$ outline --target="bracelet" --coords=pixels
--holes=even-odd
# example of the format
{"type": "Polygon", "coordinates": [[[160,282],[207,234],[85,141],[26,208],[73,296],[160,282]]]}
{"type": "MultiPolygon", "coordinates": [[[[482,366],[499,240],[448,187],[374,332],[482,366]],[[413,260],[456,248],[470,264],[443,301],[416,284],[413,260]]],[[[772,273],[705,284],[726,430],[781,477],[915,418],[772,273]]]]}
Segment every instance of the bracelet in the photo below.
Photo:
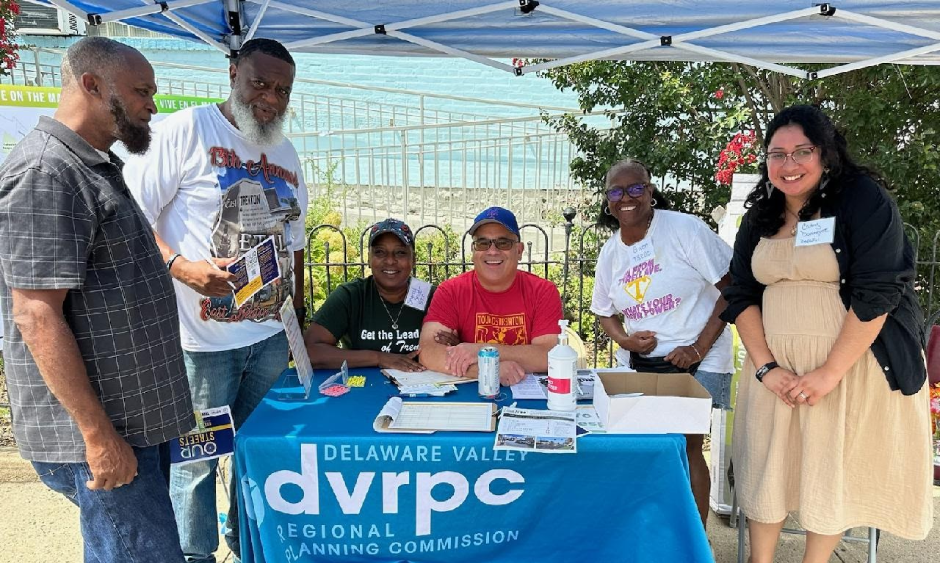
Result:
{"type": "Polygon", "coordinates": [[[755,372],[755,376],[758,381],[762,382],[764,376],[773,369],[779,367],[776,361],[772,361],[762,366],[755,372]]]}
{"type": "Polygon", "coordinates": [[[181,254],[177,253],[175,253],[171,255],[171,256],[166,262],[166,266],[168,271],[170,270],[172,266],[176,259],[181,257],[181,254]]]}
{"type": "Polygon", "coordinates": [[[688,345],[693,348],[698,357],[700,362],[703,360],[703,357],[701,353],[699,352],[694,343],[688,345]]]}

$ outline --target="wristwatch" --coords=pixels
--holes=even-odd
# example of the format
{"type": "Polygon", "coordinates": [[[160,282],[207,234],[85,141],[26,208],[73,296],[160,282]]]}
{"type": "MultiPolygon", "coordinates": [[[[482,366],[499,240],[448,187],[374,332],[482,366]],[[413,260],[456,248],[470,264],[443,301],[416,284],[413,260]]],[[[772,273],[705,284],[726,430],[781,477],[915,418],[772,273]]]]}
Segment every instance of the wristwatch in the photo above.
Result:
{"type": "Polygon", "coordinates": [[[762,382],[764,376],[770,371],[775,368],[779,367],[776,361],[771,361],[757,369],[755,376],[758,381],[762,382]]]}

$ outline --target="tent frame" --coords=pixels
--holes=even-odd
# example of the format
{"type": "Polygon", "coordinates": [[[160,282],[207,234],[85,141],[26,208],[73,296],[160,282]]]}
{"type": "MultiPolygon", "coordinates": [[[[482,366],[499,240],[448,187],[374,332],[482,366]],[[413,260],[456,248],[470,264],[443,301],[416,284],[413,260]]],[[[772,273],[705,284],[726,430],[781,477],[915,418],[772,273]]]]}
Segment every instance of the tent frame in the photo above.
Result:
{"type": "Polygon", "coordinates": [[[272,7],[299,15],[351,27],[347,31],[285,43],[286,48],[293,50],[332,43],[373,34],[382,34],[415,44],[443,54],[466,59],[520,76],[571,64],[593,60],[621,58],[628,54],[655,48],[666,48],[696,54],[717,62],[739,63],[807,80],[813,80],[881,64],[907,60],[913,57],[940,51],[940,32],[838,9],[834,3],[822,3],[808,8],[760,17],[673,36],[659,36],[637,29],[578,14],[549,6],[551,0],[505,0],[484,6],[392,23],[365,22],[338,15],[293,5],[281,0],[224,0],[230,32],[223,38],[212,38],[174,11],[219,0],[171,0],[164,1],[142,0],[149,3],[139,7],[100,13],[91,13],[81,10],[66,0],[46,0],[52,4],[85,20],[92,26],[160,13],[183,29],[230,57],[235,56],[241,45],[256,34],[267,10],[272,7]],[[517,9],[526,15],[536,10],[559,18],[609,31],[638,41],[621,46],[539,63],[513,66],[488,57],[413,35],[408,30],[426,25],[452,21],[500,11],[517,9]],[[932,40],[930,44],[881,56],[839,65],[819,71],[811,71],[699,45],[694,41],[727,33],[809,17],[818,18],[833,18],[908,34],[932,40]],[[244,30],[243,2],[249,2],[260,6],[258,14],[244,30]]]}

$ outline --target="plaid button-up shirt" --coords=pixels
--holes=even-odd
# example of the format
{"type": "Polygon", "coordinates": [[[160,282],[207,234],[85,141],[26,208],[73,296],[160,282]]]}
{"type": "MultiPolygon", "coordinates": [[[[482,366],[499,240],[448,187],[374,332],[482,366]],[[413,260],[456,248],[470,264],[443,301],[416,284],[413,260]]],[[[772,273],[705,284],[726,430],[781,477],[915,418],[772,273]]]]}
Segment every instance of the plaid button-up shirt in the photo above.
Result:
{"type": "Polygon", "coordinates": [[[92,386],[119,434],[131,445],[141,447],[163,443],[192,429],[195,423],[182,354],[174,288],[147,221],[124,184],[118,158],[111,156],[110,161],[66,125],[43,116],[36,128],[16,146],[0,167],[0,312],[5,332],[3,355],[12,411],[14,435],[23,458],[45,462],[84,462],[85,445],[76,424],[46,385],[12,318],[11,288],[26,290],[68,289],[62,312],[76,339],[92,386]]]}

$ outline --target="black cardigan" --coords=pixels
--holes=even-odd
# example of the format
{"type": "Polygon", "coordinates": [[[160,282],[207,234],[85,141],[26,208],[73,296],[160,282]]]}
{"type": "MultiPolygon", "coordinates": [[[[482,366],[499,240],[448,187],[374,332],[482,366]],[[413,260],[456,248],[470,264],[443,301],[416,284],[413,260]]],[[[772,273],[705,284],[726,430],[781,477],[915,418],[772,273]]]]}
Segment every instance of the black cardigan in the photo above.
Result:
{"type": "MultiPolygon", "coordinates": [[[[912,247],[904,232],[903,224],[895,203],[884,189],[868,176],[863,175],[847,180],[840,194],[823,203],[820,210],[820,217],[836,216],[836,228],[832,247],[836,255],[840,273],[840,295],[846,308],[851,308],[861,321],[869,321],[888,312],[884,326],[871,347],[892,390],[899,390],[905,395],[912,395],[921,388],[926,378],[926,368],[923,354],[924,318],[914,290],[915,258],[912,247]]],[[[722,319],[730,323],[750,305],[761,306],[764,286],[754,278],[751,266],[752,254],[761,237],[753,220],[757,210],[752,208],[745,215],[736,238],[730,271],[733,283],[722,291],[728,305],[721,315],[722,319]]]]}

